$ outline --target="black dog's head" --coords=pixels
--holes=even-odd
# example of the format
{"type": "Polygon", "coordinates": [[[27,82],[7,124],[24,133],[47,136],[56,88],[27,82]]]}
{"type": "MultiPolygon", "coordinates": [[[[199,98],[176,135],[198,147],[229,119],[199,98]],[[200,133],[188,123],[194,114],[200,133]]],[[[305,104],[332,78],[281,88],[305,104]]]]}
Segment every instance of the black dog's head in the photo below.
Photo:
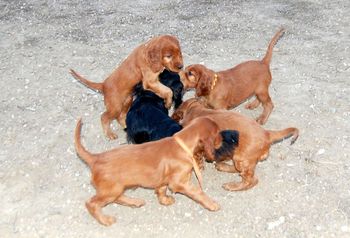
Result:
{"type": "MultiPolygon", "coordinates": [[[[159,79],[162,84],[168,87],[172,90],[173,94],[173,100],[175,109],[179,106],[181,105],[184,92],[183,85],[178,74],[167,70],[166,69],[159,75],[159,79]]],[[[133,94],[135,97],[139,97],[143,96],[157,98],[157,96],[160,102],[164,101],[154,93],[150,91],[146,90],[143,89],[142,83],[138,83],[134,88],[134,90],[133,94]]]]}
{"type": "Polygon", "coordinates": [[[217,149],[215,151],[215,161],[218,162],[223,161],[229,159],[231,159],[234,153],[234,149],[239,146],[239,132],[235,130],[224,130],[220,132],[220,133],[222,137],[222,141],[221,146],[217,149]]]}
{"type": "Polygon", "coordinates": [[[184,88],[182,83],[178,74],[167,70],[164,70],[159,76],[160,82],[171,89],[173,92],[173,100],[175,109],[180,106],[182,102],[182,98],[184,94],[184,88]]]}

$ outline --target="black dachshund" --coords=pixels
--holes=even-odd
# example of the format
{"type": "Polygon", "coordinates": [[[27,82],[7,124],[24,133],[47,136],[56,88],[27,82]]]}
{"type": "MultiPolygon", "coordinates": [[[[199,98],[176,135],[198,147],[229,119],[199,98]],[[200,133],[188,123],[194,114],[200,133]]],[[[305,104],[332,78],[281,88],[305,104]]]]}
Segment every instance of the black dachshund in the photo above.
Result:
{"type": "MultiPolygon", "coordinates": [[[[127,114],[126,121],[126,127],[127,139],[129,143],[141,144],[145,142],[158,140],[167,137],[171,136],[182,129],[182,126],[178,124],[175,120],[171,119],[168,114],[168,110],[164,104],[164,100],[151,91],[144,90],[141,83],[134,87],[134,100],[127,114]]],[[[178,74],[165,70],[159,76],[160,82],[171,89],[173,92],[173,99],[174,107],[176,108],[181,105],[184,92],[182,83],[178,74]]]]}

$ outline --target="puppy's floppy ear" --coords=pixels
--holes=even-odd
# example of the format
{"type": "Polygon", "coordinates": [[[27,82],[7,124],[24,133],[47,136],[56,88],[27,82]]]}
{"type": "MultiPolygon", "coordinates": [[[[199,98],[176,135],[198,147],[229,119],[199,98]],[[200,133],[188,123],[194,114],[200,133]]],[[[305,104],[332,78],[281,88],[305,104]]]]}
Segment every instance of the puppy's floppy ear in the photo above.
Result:
{"type": "Polygon", "coordinates": [[[156,73],[157,72],[161,71],[163,69],[162,62],[162,58],[161,51],[162,47],[159,41],[153,41],[152,42],[151,41],[146,49],[146,58],[152,71],[156,73]]]}
{"type": "Polygon", "coordinates": [[[214,148],[218,148],[222,143],[223,138],[221,134],[222,133],[217,133],[219,134],[215,137],[214,144],[214,148]]]}
{"type": "Polygon", "coordinates": [[[215,150],[214,143],[215,145],[215,140],[212,138],[210,137],[203,140],[202,141],[206,158],[209,161],[214,161],[215,159],[215,153],[214,155],[215,150]]]}
{"type": "Polygon", "coordinates": [[[209,73],[204,71],[202,71],[199,79],[198,80],[196,88],[196,96],[200,97],[201,96],[205,96],[209,94],[210,92],[211,78],[209,73]]]}
{"type": "Polygon", "coordinates": [[[202,142],[199,142],[195,148],[193,153],[193,157],[196,161],[198,165],[198,167],[202,170],[204,168],[204,164],[203,164],[205,155],[204,151],[204,147],[202,142]]]}

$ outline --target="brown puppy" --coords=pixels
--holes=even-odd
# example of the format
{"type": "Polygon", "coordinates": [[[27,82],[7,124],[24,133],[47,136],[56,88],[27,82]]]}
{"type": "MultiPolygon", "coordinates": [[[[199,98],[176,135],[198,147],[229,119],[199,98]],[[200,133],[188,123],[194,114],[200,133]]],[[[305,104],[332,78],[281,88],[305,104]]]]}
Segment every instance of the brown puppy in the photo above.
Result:
{"type": "Polygon", "coordinates": [[[297,138],[299,133],[297,128],[288,128],[278,131],[266,130],[260,126],[257,122],[236,112],[223,110],[214,110],[205,108],[204,102],[198,99],[189,99],[180,106],[174,113],[172,117],[176,120],[181,122],[185,129],[187,125],[191,124],[191,121],[198,117],[203,118],[208,118],[216,122],[220,129],[221,130],[237,130],[239,133],[239,142],[238,147],[235,148],[233,158],[225,158],[233,161],[232,166],[221,161],[217,161],[216,169],[220,171],[235,173],[238,172],[242,178],[242,181],[238,183],[232,182],[224,184],[223,188],[230,191],[245,190],[254,186],[258,183],[258,179],[254,175],[254,173],[257,162],[267,158],[271,144],[282,140],[293,135],[291,143],[292,145],[297,138]]]}
{"type": "Polygon", "coordinates": [[[262,102],[263,110],[261,115],[256,119],[259,124],[264,124],[267,120],[273,108],[273,104],[269,95],[269,86],[272,78],[269,66],[272,56],[272,51],[274,46],[280,37],[283,35],[284,29],[281,29],[275,34],[270,43],[265,57],[260,61],[248,61],[240,64],[230,69],[223,71],[215,72],[202,65],[197,64],[186,67],[185,71],[180,73],[181,79],[184,85],[185,89],[192,88],[196,88],[196,96],[201,96],[205,97],[207,105],[214,109],[230,109],[237,106],[254,95],[257,98],[246,106],[247,109],[255,109],[262,102]]]}
{"type": "Polygon", "coordinates": [[[182,55],[179,43],[176,37],[168,35],[164,35],[153,38],[147,42],[137,47],[112,73],[104,82],[100,83],[91,82],[73,70],[70,71],[75,78],[87,86],[104,94],[104,102],[107,110],[101,115],[101,121],[104,132],[109,139],[114,139],[118,136],[111,130],[110,125],[111,121],[115,119],[124,127],[126,115],[132,102],[132,92],[135,85],[142,81],[144,89],[152,91],[160,97],[165,99],[165,105],[169,108],[172,102],[172,92],[170,89],[159,82],[158,76],[165,68],[171,71],[178,72],[183,68],[183,62],[182,55]]]}
{"type": "Polygon", "coordinates": [[[141,187],[155,189],[160,204],[165,205],[170,205],[174,203],[174,198],[166,194],[167,188],[176,193],[181,193],[189,197],[211,211],[216,211],[220,208],[218,204],[212,200],[203,192],[201,188],[191,184],[191,178],[193,167],[201,185],[201,175],[197,165],[193,157],[193,153],[199,144],[204,146],[206,157],[210,159],[214,159],[214,148],[220,146],[222,139],[218,126],[212,120],[205,118],[200,118],[190,123],[187,128],[177,133],[172,137],[168,137],[161,140],[146,143],[138,145],[125,145],[109,151],[97,154],[92,154],[85,149],[81,144],[80,133],[82,124],[80,119],[77,125],[75,132],[75,144],[77,153],[88,165],[92,172],[92,183],[96,189],[96,195],[86,202],[86,206],[92,216],[96,218],[102,225],[112,225],[116,218],[102,214],[101,209],[108,204],[114,202],[122,205],[134,207],[142,207],[145,203],[142,199],[130,198],[123,194],[125,189],[141,187]]]}

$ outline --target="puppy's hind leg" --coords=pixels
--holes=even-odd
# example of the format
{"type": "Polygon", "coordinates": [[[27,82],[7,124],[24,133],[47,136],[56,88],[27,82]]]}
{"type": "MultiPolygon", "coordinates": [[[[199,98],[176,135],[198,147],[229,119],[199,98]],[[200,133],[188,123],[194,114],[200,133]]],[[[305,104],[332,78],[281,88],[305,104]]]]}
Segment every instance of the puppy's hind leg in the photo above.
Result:
{"type": "Polygon", "coordinates": [[[256,120],[258,123],[262,125],[265,124],[269,116],[272,111],[274,106],[267,90],[265,92],[258,94],[257,95],[258,100],[262,103],[263,108],[263,112],[262,113],[256,120]]]}
{"type": "Polygon", "coordinates": [[[160,204],[167,206],[172,205],[175,201],[175,199],[173,197],[166,194],[167,188],[167,186],[162,186],[162,187],[155,189],[155,193],[156,193],[160,204]]]}
{"type": "Polygon", "coordinates": [[[256,163],[250,163],[246,161],[242,162],[237,162],[237,168],[240,172],[240,175],[242,179],[242,181],[238,183],[232,182],[223,184],[223,188],[226,190],[231,191],[237,191],[246,190],[253,187],[254,186],[258,183],[258,179],[254,176],[254,174],[256,163]]]}
{"type": "Polygon", "coordinates": [[[260,105],[260,102],[256,97],[253,101],[245,105],[246,110],[247,109],[252,110],[256,108],[260,105]]]}
{"type": "Polygon", "coordinates": [[[101,122],[104,133],[106,136],[108,138],[112,140],[116,139],[117,138],[117,134],[116,133],[112,131],[111,126],[111,122],[112,122],[114,118],[110,112],[106,111],[101,116],[101,122]]]}
{"type": "Polygon", "coordinates": [[[116,221],[115,217],[107,215],[102,214],[102,208],[115,200],[115,196],[107,195],[108,196],[98,195],[93,196],[90,200],[86,202],[86,206],[90,214],[101,224],[107,226],[109,226],[116,222],[116,221]]]}
{"type": "Polygon", "coordinates": [[[136,208],[143,207],[141,206],[145,205],[145,201],[144,200],[135,198],[131,198],[127,196],[122,194],[115,200],[115,203],[122,205],[131,207],[136,208]]]}
{"type": "MultiPolygon", "coordinates": [[[[106,107],[106,111],[101,115],[101,121],[104,133],[110,139],[116,139],[117,137],[116,133],[112,131],[111,126],[111,122],[115,119],[119,118],[122,110],[123,103],[123,99],[119,97],[123,95],[117,95],[117,92],[106,92],[104,96],[104,102],[106,107]]],[[[120,124],[125,128],[125,124],[120,124]]]]}
{"type": "Polygon", "coordinates": [[[126,116],[131,106],[133,99],[132,95],[128,95],[124,101],[123,104],[121,111],[118,117],[117,118],[118,123],[124,127],[122,128],[126,128],[126,116]]]}

